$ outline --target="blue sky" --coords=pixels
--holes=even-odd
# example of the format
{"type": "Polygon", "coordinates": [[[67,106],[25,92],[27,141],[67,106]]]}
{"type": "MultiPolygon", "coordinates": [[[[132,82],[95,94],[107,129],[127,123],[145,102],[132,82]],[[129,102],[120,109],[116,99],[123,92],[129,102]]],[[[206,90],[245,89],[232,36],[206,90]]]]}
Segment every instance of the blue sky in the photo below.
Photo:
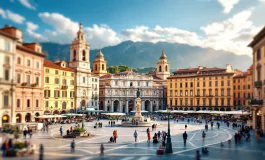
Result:
{"type": "Polygon", "coordinates": [[[172,43],[183,43],[195,46],[215,48],[233,52],[240,55],[243,54],[251,55],[251,50],[246,47],[253,37],[264,25],[264,20],[261,15],[265,15],[265,0],[73,0],[2,0],[0,6],[0,22],[1,26],[7,24],[21,28],[24,32],[25,41],[54,42],[64,44],[71,43],[78,29],[78,22],[82,21],[86,35],[86,38],[93,48],[115,45],[126,40],[150,42],[166,41],[172,43]]]}

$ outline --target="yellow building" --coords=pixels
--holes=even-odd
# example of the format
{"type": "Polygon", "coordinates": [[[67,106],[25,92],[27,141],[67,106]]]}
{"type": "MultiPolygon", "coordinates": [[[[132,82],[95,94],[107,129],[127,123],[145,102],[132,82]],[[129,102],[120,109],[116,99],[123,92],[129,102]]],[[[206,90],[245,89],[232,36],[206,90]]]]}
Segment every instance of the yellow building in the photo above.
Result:
{"type": "Polygon", "coordinates": [[[71,68],[67,67],[67,65],[65,61],[57,61],[54,63],[48,60],[44,60],[44,107],[43,105],[44,114],[56,114],[73,113],[75,112],[75,108],[74,104],[75,100],[74,98],[75,92],[75,70],[71,68]]]}
{"type": "Polygon", "coordinates": [[[241,110],[241,109],[246,110],[250,110],[250,107],[249,102],[251,101],[252,95],[252,85],[253,81],[252,80],[253,70],[253,66],[252,66],[246,71],[248,72],[244,72],[237,70],[235,70],[235,74],[233,78],[233,82],[234,100],[234,109],[241,110]]]}
{"type": "Polygon", "coordinates": [[[168,105],[172,106],[176,110],[208,110],[227,111],[232,110],[233,100],[233,77],[234,71],[231,66],[232,65],[227,65],[226,68],[210,68],[199,66],[198,68],[194,68],[180,69],[176,70],[172,76],[168,77],[167,95],[167,99],[168,105]]]}

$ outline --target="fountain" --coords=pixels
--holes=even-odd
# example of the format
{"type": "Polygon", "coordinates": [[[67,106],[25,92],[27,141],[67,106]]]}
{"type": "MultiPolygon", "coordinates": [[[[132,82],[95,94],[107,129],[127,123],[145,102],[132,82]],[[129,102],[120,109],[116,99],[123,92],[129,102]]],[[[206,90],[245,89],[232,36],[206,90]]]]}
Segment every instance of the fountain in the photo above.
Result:
{"type": "Polygon", "coordinates": [[[137,94],[137,98],[135,99],[136,103],[136,107],[135,116],[129,119],[129,121],[126,121],[122,122],[121,126],[125,126],[128,127],[132,126],[141,127],[151,127],[155,122],[150,120],[150,118],[145,118],[147,117],[142,116],[141,111],[141,104],[140,91],[138,87],[137,94]],[[133,121],[138,123],[136,124],[137,123],[132,123],[134,122],[133,121]]]}

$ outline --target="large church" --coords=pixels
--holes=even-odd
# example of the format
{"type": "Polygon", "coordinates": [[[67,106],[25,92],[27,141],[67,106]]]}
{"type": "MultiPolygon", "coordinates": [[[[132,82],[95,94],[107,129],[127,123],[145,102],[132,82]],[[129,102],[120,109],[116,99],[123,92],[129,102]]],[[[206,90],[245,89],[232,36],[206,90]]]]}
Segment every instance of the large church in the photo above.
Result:
{"type": "Polygon", "coordinates": [[[156,65],[157,66],[155,72],[152,74],[140,74],[136,73],[131,70],[118,73],[112,74],[107,73],[106,68],[106,62],[103,54],[100,49],[96,56],[93,66],[93,73],[100,76],[100,82],[99,105],[99,109],[109,112],[118,112],[129,113],[135,109],[136,103],[135,101],[136,97],[136,92],[138,88],[140,89],[142,102],[141,106],[143,111],[153,112],[161,109],[165,109],[166,104],[166,90],[167,78],[170,74],[169,68],[171,68],[163,49],[159,60],[156,65]]]}

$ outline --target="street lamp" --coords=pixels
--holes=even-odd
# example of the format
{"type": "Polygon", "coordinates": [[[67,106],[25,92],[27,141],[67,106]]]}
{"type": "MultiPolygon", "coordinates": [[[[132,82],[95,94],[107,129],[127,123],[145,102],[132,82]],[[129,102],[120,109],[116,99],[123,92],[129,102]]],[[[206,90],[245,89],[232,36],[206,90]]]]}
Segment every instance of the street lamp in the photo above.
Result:
{"type": "Polygon", "coordinates": [[[165,153],[173,153],[172,148],[172,146],[170,134],[170,123],[169,116],[172,109],[172,107],[171,109],[168,105],[167,109],[168,117],[168,134],[167,138],[166,147],[165,153]]]}

